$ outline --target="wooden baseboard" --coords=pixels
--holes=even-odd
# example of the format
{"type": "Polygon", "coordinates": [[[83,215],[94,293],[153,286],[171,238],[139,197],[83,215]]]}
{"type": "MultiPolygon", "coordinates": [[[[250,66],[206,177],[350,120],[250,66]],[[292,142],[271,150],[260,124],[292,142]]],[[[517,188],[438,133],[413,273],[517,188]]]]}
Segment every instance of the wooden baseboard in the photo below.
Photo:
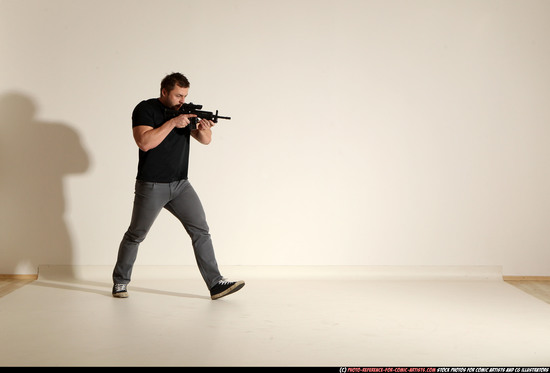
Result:
{"type": "Polygon", "coordinates": [[[550,276],[503,276],[503,280],[506,281],[550,281],[550,276]]]}
{"type": "MultiPolygon", "coordinates": [[[[502,276],[504,281],[550,281],[550,276],[502,276]]],[[[0,274],[0,279],[6,279],[27,280],[37,280],[39,274],[0,274]]]]}
{"type": "Polygon", "coordinates": [[[38,277],[38,275],[28,274],[23,275],[13,274],[0,274],[0,279],[6,279],[25,280],[36,280],[38,277]]]}

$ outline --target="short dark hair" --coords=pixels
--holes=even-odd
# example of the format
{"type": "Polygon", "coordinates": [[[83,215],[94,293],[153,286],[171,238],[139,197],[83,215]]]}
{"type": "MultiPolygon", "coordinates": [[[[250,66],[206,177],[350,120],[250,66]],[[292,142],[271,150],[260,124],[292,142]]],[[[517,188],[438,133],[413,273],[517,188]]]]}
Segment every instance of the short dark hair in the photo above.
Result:
{"type": "Polygon", "coordinates": [[[179,73],[174,73],[167,75],[161,82],[161,95],[164,88],[168,92],[172,91],[175,87],[177,85],[180,87],[185,88],[189,88],[190,84],[189,81],[183,74],[179,73]]]}

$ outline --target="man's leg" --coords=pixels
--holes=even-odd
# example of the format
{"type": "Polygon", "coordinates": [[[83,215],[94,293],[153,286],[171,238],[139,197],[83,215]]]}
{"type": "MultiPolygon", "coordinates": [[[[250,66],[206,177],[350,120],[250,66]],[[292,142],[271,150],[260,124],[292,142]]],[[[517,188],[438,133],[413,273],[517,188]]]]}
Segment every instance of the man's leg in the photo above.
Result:
{"type": "Polygon", "coordinates": [[[171,183],[172,191],[174,198],[166,205],[166,209],[179,219],[185,228],[191,239],[197,264],[200,272],[209,290],[223,278],[219,271],[209,230],[204,210],[199,198],[192,186],[187,180],[175,183],[171,183]]]}
{"type": "Polygon", "coordinates": [[[168,184],[162,184],[136,181],[134,202],[132,216],[130,226],[124,235],[119,247],[117,261],[113,273],[113,280],[114,284],[127,284],[130,282],[133,266],[136,259],[139,245],[145,238],[155,220],[164,206],[167,202],[170,195],[168,184]]]}

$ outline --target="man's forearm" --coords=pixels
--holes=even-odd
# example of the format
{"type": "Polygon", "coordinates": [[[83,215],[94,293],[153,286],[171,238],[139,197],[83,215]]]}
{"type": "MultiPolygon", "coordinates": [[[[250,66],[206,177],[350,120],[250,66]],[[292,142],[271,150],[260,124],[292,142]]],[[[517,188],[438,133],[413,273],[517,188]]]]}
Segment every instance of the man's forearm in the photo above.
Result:
{"type": "Polygon", "coordinates": [[[172,120],[165,122],[162,126],[157,128],[153,128],[148,126],[138,126],[133,129],[134,138],[138,147],[142,150],[146,152],[158,146],[175,127],[175,125],[172,120]]]}
{"type": "Polygon", "coordinates": [[[206,128],[208,129],[202,129],[192,130],[191,134],[196,140],[202,144],[207,145],[211,142],[212,138],[212,132],[210,128],[206,128]]]}

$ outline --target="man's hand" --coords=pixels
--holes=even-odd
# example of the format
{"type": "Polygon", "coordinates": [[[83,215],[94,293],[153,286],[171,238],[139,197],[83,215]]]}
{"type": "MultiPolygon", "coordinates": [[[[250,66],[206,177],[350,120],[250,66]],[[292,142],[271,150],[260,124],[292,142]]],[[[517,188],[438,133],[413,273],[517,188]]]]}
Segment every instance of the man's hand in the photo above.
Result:
{"type": "Polygon", "coordinates": [[[190,122],[189,118],[196,117],[196,115],[194,114],[182,114],[172,119],[173,122],[176,128],[184,128],[188,126],[190,122]]]}
{"type": "Polygon", "coordinates": [[[201,130],[202,131],[207,130],[214,126],[215,124],[214,122],[209,120],[203,119],[201,119],[197,124],[197,130],[201,130]]]}

